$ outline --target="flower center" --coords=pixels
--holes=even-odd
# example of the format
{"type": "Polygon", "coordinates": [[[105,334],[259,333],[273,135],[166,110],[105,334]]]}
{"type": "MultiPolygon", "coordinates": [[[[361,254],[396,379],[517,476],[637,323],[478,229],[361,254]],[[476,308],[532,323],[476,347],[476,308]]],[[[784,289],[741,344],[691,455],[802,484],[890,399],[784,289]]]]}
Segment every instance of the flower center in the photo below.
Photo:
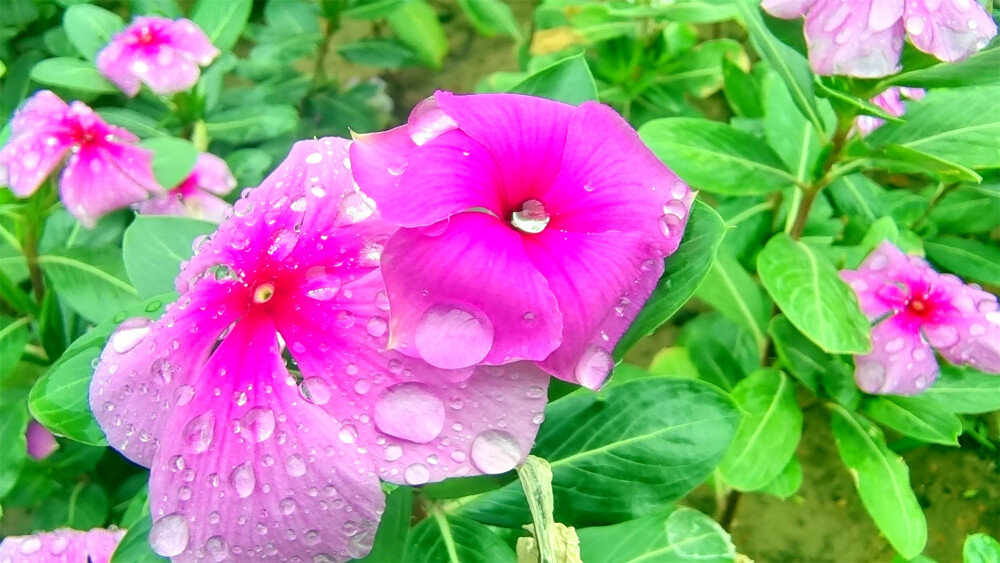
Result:
{"type": "Polygon", "coordinates": [[[268,302],[273,297],[275,288],[274,283],[268,282],[259,285],[254,289],[252,298],[254,303],[261,304],[268,302]]]}
{"type": "Polygon", "coordinates": [[[915,296],[907,300],[906,305],[907,311],[918,318],[922,318],[928,316],[932,311],[932,304],[928,302],[926,296],[915,296]]]}
{"type": "Polygon", "coordinates": [[[546,211],[544,205],[540,201],[532,199],[524,202],[521,209],[513,213],[511,219],[511,224],[517,229],[526,233],[535,234],[542,232],[546,227],[550,221],[550,217],[546,211]]]}

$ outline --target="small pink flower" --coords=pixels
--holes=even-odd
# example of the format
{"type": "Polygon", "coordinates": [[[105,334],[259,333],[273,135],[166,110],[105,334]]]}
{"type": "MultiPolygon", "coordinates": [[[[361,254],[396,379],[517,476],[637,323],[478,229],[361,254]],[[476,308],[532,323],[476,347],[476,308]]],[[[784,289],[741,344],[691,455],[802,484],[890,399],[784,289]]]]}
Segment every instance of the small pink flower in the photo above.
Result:
{"type": "MultiPolygon", "coordinates": [[[[925,94],[925,90],[919,88],[891,87],[870,100],[871,102],[884,110],[891,115],[898,117],[905,113],[905,108],[902,97],[912,100],[921,100],[925,94]]],[[[856,128],[862,136],[866,136],[885,123],[885,119],[865,115],[861,115],[856,118],[856,128]]]]}
{"type": "Polygon", "coordinates": [[[805,17],[805,34],[809,47],[809,59],[814,70],[821,75],[837,74],[869,78],[886,76],[897,72],[905,34],[917,48],[942,60],[951,62],[963,59],[983,48],[997,33],[997,25],[976,0],[763,0],[763,9],[775,16],[786,19],[805,17]]]}
{"type": "Polygon", "coordinates": [[[413,109],[408,124],[384,133],[357,136],[351,148],[352,168],[362,191],[374,199],[383,218],[403,227],[387,242],[382,264],[393,312],[390,346],[442,368],[461,368],[478,364],[498,365],[517,360],[532,360],[554,376],[598,389],[614,366],[611,351],[653,289],[663,270],[663,258],[678,249],[694,194],[645,147],[634,130],[610,108],[590,101],[578,107],[533,97],[505,94],[457,96],[440,91],[413,109]]]}
{"type": "Polygon", "coordinates": [[[161,197],[153,198],[138,204],[137,209],[140,214],[187,216],[217,223],[221,223],[232,206],[218,196],[227,194],[235,188],[236,181],[224,160],[209,153],[203,153],[198,156],[195,166],[189,176],[180,184],[161,197]]]}
{"type": "Polygon", "coordinates": [[[65,166],[59,182],[60,197],[67,210],[89,229],[101,215],[146,199],[151,194],[163,191],[152,174],[152,152],[135,144],[138,139],[127,130],[107,124],[88,106],[78,101],[68,105],[51,91],[40,91],[26,101],[13,117],[9,142],[0,150],[0,185],[6,183],[18,197],[27,197],[34,193],[45,179],[65,160],[65,166]]]}
{"type": "Polygon", "coordinates": [[[922,258],[906,255],[889,242],[884,242],[861,265],[857,271],[843,270],[841,274],[858,295],[862,311],[876,324],[872,330],[873,352],[855,358],[855,378],[860,388],[869,393],[908,395],[922,392],[938,377],[939,369],[934,350],[950,363],[969,365],[986,372],[1000,373],[1000,314],[997,297],[973,285],[965,285],[954,275],[937,273],[922,258]]]}
{"type": "Polygon", "coordinates": [[[356,559],[368,553],[385,502],[379,479],[413,486],[454,476],[505,472],[529,453],[546,403],[547,376],[529,363],[444,371],[386,349],[389,307],[378,266],[379,254],[392,231],[356,191],[347,164],[347,140],[327,138],[297,143],[284,163],[256,189],[235,204],[233,215],[184,267],[176,283],[180,297],[157,322],[134,318],[120,325],[104,350],[90,388],[90,404],[111,445],[137,463],[150,467],[151,541],[154,550],[177,561],[244,561],[263,557],[307,561],[356,559]]]}
{"type": "Polygon", "coordinates": [[[106,77],[130,97],[134,97],[140,89],[140,82],[149,86],[158,95],[168,95],[189,89],[198,81],[201,67],[209,65],[220,53],[201,29],[188,19],[171,20],[159,17],[137,17],[126,29],[116,35],[108,45],[97,55],[97,67],[106,77]]]}
{"type": "Polygon", "coordinates": [[[125,534],[125,530],[95,528],[89,531],[84,531],[65,528],[53,531],[24,536],[7,536],[0,544],[0,562],[21,563],[53,563],[57,562],[80,563],[90,562],[95,563],[108,563],[112,555],[125,534]]]}
{"type": "Polygon", "coordinates": [[[27,453],[33,458],[37,460],[42,460],[52,454],[58,447],[58,443],[53,435],[43,426],[35,420],[31,420],[28,426],[25,434],[27,443],[27,453]]]}

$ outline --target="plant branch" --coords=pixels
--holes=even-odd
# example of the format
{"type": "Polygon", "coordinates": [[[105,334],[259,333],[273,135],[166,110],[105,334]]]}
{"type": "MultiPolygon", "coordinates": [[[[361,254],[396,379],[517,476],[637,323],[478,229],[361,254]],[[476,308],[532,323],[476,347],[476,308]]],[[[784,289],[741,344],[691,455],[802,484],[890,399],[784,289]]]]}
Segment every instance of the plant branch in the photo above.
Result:
{"type": "Polygon", "coordinates": [[[835,178],[829,173],[842,154],[849,134],[853,124],[853,116],[845,115],[838,115],[837,127],[832,139],[832,146],[824,161],[821,170],[820,179],[810,186],[803,188],[802,197],[795,215],[795,219],[789,231],[789,235],[796,240],[800,238],[805,228],[812,205],[820,191],[830,183],[835,178]]]}
{"type": "Polygon", "coordinates": [[[940,182],[927,207],[921,215],[911,223],[909,229],[913,232],[927,220],[936,206],[944,197],[946,195],[959,185],[956,183],[948,184],[940,182]]]}

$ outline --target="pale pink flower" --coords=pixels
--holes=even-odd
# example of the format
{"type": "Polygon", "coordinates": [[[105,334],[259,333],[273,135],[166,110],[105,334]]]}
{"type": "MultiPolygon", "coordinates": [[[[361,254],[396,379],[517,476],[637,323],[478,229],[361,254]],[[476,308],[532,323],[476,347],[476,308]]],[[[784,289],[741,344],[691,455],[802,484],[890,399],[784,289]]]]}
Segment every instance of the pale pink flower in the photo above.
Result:
{"type": "MultiPolygon", "coordinates": [[[[905,113],[904,97],[911,100],[921,100],[925,94],[925,90],[919,88],[891,87],[870,100],[871,102],[891,115],[898,117],[905,113]]],[[[856,118],[855,126],[860,135],[866,136],[885,123],[885,119],[866,115],[861,115],[856,118]]]]}
{"type": "Polygon", "coordinates": [[[440,367],[459,368],[479,364],[499,365],[516,360],[533,360],[549,374],[593,388],[600,387],[613,367],[612,350],[653,289],[664,268],[663,258],[678,249],[694,193],[645,147],[634,130],[609,107],[588,101],[579,107],[511,93],[458,96],[440,91],[413,109],[408,124],[387,132],[357,136],[351,148],[351,164],[361,190],[375,201],[383,218],[403,227],[386,244],[382,265],[393,312],[390,343],[394,348],[440,367]]]}
{"type": "Polygon", "coordinates": [[[884,242],[863,262],[857,271],[845,270],[840,273],[858,295],[862,311],[876,324],[872,330],[872,353],[855,357],[855,377],[860,389],[870,393],[907,395],[923,392],[939,375],[939,367],[934,351],[953,364],[968,365],[989,373],[1000,373],[1000,314],[997,297],[973,285],[965,285],[956,276],[935,272],[926,261],[916,256],[906,255],[889,242],[884,242]]]}
{"type": "Polygon", "coordinates": [[[308,561],[357,559],[368,552],[385,502],[379,479],[416,486],[454,476],[504,472],[513,468],[530,451],[546,401],[547,376],[529,363],[444,371],[386,349],[389,307],[377,262],[391,230],[355,190],[347,162],[347,140],[328,138],[297,143],[279,169],[235,204],[233,214],[183,268],[176,285],[180,297],[157,322],[139,318],[123,322],[106,346],[90,387],[90,403],[111,445],[133,461],[150,467],[151,541],[154,550],[177,561],[245,561],[258,558],[308,561]]]}
{"type": "Polygon", "coordinates": [[[126,29],[116,35],[108,45],[97,54],[97,67],[107,78],[129,96],[134,97],[140,89],[140,83],[145,83],[156,94],[167,95],[186,90],[195,85],[200,75],[200,67],[208,66],[220,53],[202,30],[188,19],[171,20],[166,18],[141,16],[136,18],[126,29]]]}
{"type": "Polygon", "coordinates": [[[41,460],[52,454],[58,447],[58,443],[53,435],[43,426],[35,420],[31,420],[26,430],[25,434],[27,445],[27,451],[28,455],[37,460],[41,460]]]}
{"type": "Polygon", "coordinates": [[[183,182],[163,195],[137,204],[137,210],[140,214],[186,216],[218,223],[222,222],[231,206],[218,196],[230,193],[236,187],[236,181],[224,160],[209,153],[202,153],[198,157],[190,174],[183,182]]]}
{"type": "Polygon", "coordinates": [[[125,534],[126,530],[94,528],[89,531],[83,531],[66,528],[25,536],[7,536],[0,544],[0,563],[108,563],[112,555],[125,534]]]}
{"type": "Polygon", "coordinates": [[[942,60],[951,62],[963,59],[983,48],[997,33],[997,25],[976,0],[763,0],[763,9],[775,16],[786,19],[805,17],[805,35],[809,48],[809,58],[812,68],[820,75],[846,75],[869,78],[886,76],[897,72],[905,35],[919,49],[942,60]]]}
{"type": "Polygon", "coordinates": [[[51,91],[40,91],[25,102],[12,118],[10,139],[0,151],[0,185],[7,184],[17,197],[28,197],[66,160],[59,182],[60,197],[67,210],[89,229],[99,217],[111,211],[134,204],[162,191],[152,172],[152,152],[137,145],[138,139],[125,129],[108,125],[89,106],[77,101],[68,105],[51,91]]]}

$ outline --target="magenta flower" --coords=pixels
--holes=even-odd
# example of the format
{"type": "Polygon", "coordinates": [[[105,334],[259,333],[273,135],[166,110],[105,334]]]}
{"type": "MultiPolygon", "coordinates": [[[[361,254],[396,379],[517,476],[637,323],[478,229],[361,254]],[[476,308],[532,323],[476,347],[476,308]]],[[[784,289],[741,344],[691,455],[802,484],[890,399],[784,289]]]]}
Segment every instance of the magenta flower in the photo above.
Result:
{"type": "MultiPolygon", "coordinates": [[[[905,108],[902,97],[912,100],[918,100],[924,98],[925,90],[920,88],[890,87],[870,100],[870,101],[891,115],[899,117],[905,113],[905,108]]],[[[885,119],[864,115],[856,117],[855,127],[861,136],[866,136],[885,123],[885,119]]]]}
{"type": "Polygon", "coordinates": [[[951,62],[963,59],[983,48],[997,33],[997,25],[976,0],[763,0],[762,7],[770,14],[787,20],[805,16],[805,35],[809,48],[810,63],[815,72],[822,75],[837,74],[869,78],[886,76],[897,72],[905,34],[915,47],[942,60],[951,62]]]}
{"type": "Polygon", "coordinates": [[[137,211],[142,214],[188,216],[217,223],[221,223],[231,206],[218,196],[227,194],[235,188],[236,181],[224,160],[209,153],[203,153],[198,156],[195,165],[189,176],[180,184],[161,197],[153,198],[137,204],[137,211]]]}
{"type": "Polygon", "coordinates": [[[18,197],[27,197],[34,193],[45,179],[65,160],[65,166],[59,182],[60,195],[65,208],[87,227],[92,227],[101,215],[146,199],[150,194],[163,191],[152,174],[152,152],[134,144],[138,139],[127,130],[107,124],[87,106],[79,101],[68,105],[52,92],[40,91],[25,102],[12,119],[10,140],[0,151],[0,185],[7,184],[18,197]]]}
{"type": "Polygon", "coordinates": [[[452,476],[505,472],[521,461],[531,448],[546,401],[547,376],[529,363],[461,370],[440,370],[386,349],[389,309],[377,261],[391,232],[356,191],[347,164],[347,140],[328,138],[297,143],[284,163],[256,189],[235,204],[233,214],[183,269],[176,283],[180,297],[156,323],[142,318],[125,321],[106,345],[90,388],[90,404],[111,445],[136,462],[151,468],[150,499],[153,524],[150,539],[154,550],[177,561],[243,561],[259,557],[309,561],[358,559],[368,551],[385,502],[378,478],[414,486],[452,476]]]}
{"type": "Polygon", "coordinates": [[[58,444],[54,436],[43,426],[35,420],[31,420],[26,430],[25,434],[27,445],[27,451],[28,455],[37,460],[41,460],[49,456],[58,448],[58,444]]]}
{"type": "Polygon", "coordinates": [[[53,531],[26,536],[7,536],[0,544],[0,563],[54,563],[58,562],[75,563],[108,563],[112,555],[125,534],[125,530],[95,528],[89,531],[83,531],[64,528],[53,531]]]}
{"type": "Polygon", "coordinates": [[[589,102],[577,107],[532,97],[507,94],[459,96],[440,91],[414,108],[406,125],[387,132],[358,136],[351,148],[353,170],[361,189],[376,202],[383,218],[403,227],[387,243],[381,262],[393,312],[390,346],[442,368],[459,368],[479,364],[498,365],[517,360],[534,360],[549,374],[593,388],[600,387],[613,366],[611,350],[648,297],[663,270],[663,257],[677,250],[694,194],[644,146],[633,129],[609,107],[589,102]]]}
{"type": "Polygon", "coordinates": [[[860,388],[869,393],[908,395],[922,392],[938,377],[939,369],[934,350],[950,363],[969,365],[986,372],[1000,373],[1000,314],[997,297],[973,285],[966,285],[953,275],[936,273],[922,258],[906,255],[889,242],[884,242],[861,265],[857,271],[843,270],[841,274],[858,295],[862,311],[876,324],[872,330],[872,353],[855,357],[855,378],[860,388]]]}
{"type": "Polygon", "coordinates": [[[137,17],[126,29],[116,35],[108,45],[99,52],[96,63],[98,70],[130,97],[134,97],[140,89],[140,83],[145,83],[157,95],[167,95],[186,90],[195,85],[200,75],[200,67],[208,66],[220,53],[202,30],[189,20],[185,19],[172,20],[159,17],[137,17]]]}

